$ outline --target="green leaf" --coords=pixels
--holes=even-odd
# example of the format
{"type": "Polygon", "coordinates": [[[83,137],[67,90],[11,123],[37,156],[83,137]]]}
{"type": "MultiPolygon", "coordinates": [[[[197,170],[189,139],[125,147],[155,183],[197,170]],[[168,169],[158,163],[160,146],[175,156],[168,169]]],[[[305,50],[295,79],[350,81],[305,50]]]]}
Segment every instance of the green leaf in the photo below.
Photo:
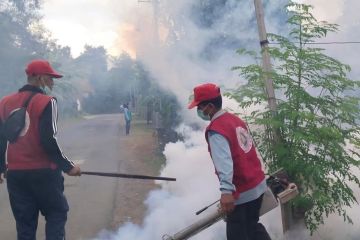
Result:
{"type": "Polygon", "coordinates": [[[272,59],[273,69],[269,74],[273,80],[277,104],[276,115],[272,114],[267,107],[268,101],[264,83],[265,73],[258,62],[258,55],[252,51],[243,49],[237,51],[242,56],[254,56],[254,64],[232,67],[247,82],[227,94],[239,103],[240,107],[250,110],[250,117],[246,118],[251,126],[254,139],[269,171],[276,170],[282,168],[286,170],[298,185],[300,192],[299,197],[293,201],[296,206],[306,206],[305,222],[311,232],[315,231],[329,214],[336,213],[346,221],[352,222],[346,212],[346,208],[357,202],[355,198],[349,184],[356,183],[360,188],[360,181],[353,171],[360,168],[360,131],[359,127],[360,115],[360,100],[359,95],[349,95],[349,93],[359,91],[360,81],[347,78],[351,68],[336,59],[325,54],[323,49],[314,47],[308,43],[315,42],[338,29],[338,25],[317,21],[311,12],[312,6],[291,2],[286,8],[290,16],[287,22],[290,29],[288,37],[275,34],[268,34],[268,40],[279,43],[268,48],[269,53],[272,59]],[[278,141],[275,140],[274,131],[277,135],[278,141]]]}

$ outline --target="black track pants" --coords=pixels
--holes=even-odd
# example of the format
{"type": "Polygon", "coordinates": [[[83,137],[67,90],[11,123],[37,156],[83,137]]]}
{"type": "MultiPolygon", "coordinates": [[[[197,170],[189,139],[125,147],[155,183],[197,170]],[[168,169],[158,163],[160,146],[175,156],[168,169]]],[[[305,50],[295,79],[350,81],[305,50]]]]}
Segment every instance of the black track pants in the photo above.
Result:
{"type": "Polygon", "coordinates": [[[9,171],[7,177],[7,184],[12,211],[15,218],[18,237],[16,238],[19,240],[35,240],[38,221],[39,211],[45,217],[46,223],[46,240],[65,240],[65,225],[69,208],[67,201],[63,193],[64,189],[64,179],[60,171],[47,169],[43,169],[41,170],[29,170],[9,171]]]}
{"type": "Polygon", "coordinates": [[[258,222],[259,220],[259,213],[262,201],[263,195],[261,195],[258,199],[242,204],[236,206],[233,212],[227,215],[227,222],[226,226],[227,240],[271,240],[271,239],[265,228],[262,224],[258,222]]]}

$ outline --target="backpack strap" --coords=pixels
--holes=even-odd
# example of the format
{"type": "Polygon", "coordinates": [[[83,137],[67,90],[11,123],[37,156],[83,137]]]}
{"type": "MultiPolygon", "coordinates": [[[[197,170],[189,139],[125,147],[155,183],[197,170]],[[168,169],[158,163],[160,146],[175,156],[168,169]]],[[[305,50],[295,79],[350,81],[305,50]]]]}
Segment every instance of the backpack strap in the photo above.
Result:
{"type": "Polygon", "coordinates": [[[28,98],[23,105],[23,108],[27,109],[28,106],[31,100],[37,93],[38,92],[32,92],[28,98]]]}

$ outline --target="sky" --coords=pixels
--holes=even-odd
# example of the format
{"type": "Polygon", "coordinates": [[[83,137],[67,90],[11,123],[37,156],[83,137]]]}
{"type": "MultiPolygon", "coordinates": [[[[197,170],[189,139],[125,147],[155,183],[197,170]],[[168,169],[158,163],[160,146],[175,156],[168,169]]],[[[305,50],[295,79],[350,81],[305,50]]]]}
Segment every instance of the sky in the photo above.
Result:
{"type": "MultiPolygon", "coordinates": [[[[94,46],[104,46],[111,55],[117,55],[122,51],[117,47],[121,38],[119,30],[124,18],[127,18],[130,11],[137,4],[137,0],[124,0],[120,1],[114,0],[79,0],[75,1],[69,0],[45,0],[42,11],[43,17],[43,23],[48,30],[52,33],[52,37],[57,40],[58,44],[65,46],[70,46],[74,57],[78,56],[82,51],[86,44],[94,46]]],[[[144,4],[144,7],[148,7],[148,4],[144,4]]]]}

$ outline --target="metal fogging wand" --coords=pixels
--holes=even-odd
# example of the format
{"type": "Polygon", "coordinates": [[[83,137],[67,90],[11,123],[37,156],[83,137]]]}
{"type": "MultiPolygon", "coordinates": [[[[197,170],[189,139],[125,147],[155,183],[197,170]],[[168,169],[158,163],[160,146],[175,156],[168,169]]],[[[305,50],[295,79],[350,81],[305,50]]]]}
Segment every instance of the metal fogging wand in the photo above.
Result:
{"type": "Polygon", "coordinates": [[[101,176],[110,177],[125,178],[138,179],[151,180],[155,180],[172,181],[176,181],[176,178],[162,177],[153,176],[139,175],[130,174],[118,173],[97,172],[87,171],[82,171],[81,174],[84,175],[90,175],[101,176]]]}
{"type": "Polygon", "coordinates": [[[196,212],[195,214],[198,215],[209,208],[210,207],[220,201],[220,199],[203,208],[196,212]]]}

